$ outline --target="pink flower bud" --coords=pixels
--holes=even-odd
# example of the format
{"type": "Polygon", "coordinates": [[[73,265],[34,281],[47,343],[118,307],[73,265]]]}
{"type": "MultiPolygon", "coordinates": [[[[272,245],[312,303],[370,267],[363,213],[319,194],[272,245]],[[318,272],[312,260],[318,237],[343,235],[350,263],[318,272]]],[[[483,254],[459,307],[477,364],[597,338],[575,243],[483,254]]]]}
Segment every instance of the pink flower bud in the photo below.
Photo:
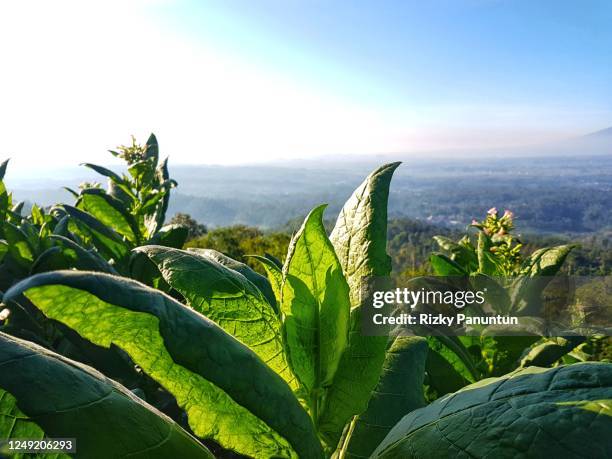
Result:
{"type": "Polygon", "coordinates": [[[497,209],[494,207],[490,208],[487,212],[487,214],[492,216],[497,214],[497,209]]]}
{"type": "Polygon", "coordinates": [[[509,219],[513,218],[514,215],[511,211],[506,209],[504,212],[503,218],[504,217],[505,217],[509,219]]]}
{"type": "Polygon", "coordinates": [[[480,223],[475,219],[473,219],[471,223],[471,225],[477,225],[480,223]]]}

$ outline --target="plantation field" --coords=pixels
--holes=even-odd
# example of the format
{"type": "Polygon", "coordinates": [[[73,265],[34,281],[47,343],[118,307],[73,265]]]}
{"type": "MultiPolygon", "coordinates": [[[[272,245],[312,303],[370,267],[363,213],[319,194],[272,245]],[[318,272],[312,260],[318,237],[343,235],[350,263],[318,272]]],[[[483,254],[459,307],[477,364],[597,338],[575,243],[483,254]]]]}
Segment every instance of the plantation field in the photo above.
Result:
{"type": "MultiPolygon", "coordinates": [[[[518,164],[501,166],[493,173],[477,162],[462,175],[440,163],[433,174],[415,164],[388,163],[362,169],[297,170],[287,178],[287,170],[243,169],[250,177],[241,187],[257,184],[258,194],[239,200],[236,173],[228,184],[219,168],[200,180],[208,191],[234,198],[209,198],[182,170],[172,174],[153,134],[142,145],[134,141],[111,152],[124,166],[112,169],[86,162],[88,180],[76,186],[69,182],[62,200],[25,205],[6,186],[11,163],[0,165],[0,457],[83,458],[376,458],[514,457],[612,458],[612,374],[609,311],[600,306],[609,302],[609,215],[605,212],[610,196],[609,158],[558,183],[559,170],[544,159],[533,168],[539,179],[517,177],[518,164]],[[363,332],[362,319],[370,311],[372,290],[388,291],[401,284],[423,289],[461,291],[485,298],[489,315],[512,315],[521,319],[509,334],[470,320],[455,327],[410,334],[389,330],[375,337],[363,332]],[[597,288],[577,293],[565,310],[571,325],[549,327],[545,299],[559,274],[587,274],[602,279],[597,288]],[[15,448],[16,439],[74,439],[76,451],[39,451],[33,456],[15,448]],[[587,328],[585,318],[597,310],[605,320],[587,328]],[[175,188],[185,182],[185,195],[177,197],[175,188]],[[527,229],[554,234],[530,236],[527,229]],[[319,186],[306,190],[314,175],[319,186]],[[199,200],[209,207],[189,207],[199,200]],[[405,217],[427,217],[426,223],[405,217]],[[242,222],[253,226],[222,226],[242,222]]],[[[435,314],[449,313],[434,303],[435,314]]]]}

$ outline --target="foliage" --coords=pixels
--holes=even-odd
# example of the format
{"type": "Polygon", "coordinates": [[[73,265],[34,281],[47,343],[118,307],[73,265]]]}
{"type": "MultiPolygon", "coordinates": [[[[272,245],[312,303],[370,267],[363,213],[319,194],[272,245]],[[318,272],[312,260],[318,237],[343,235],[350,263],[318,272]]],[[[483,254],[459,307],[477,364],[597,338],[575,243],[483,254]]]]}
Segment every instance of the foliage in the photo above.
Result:
{"type": "Polygon", "coordinates": [[[372,457],[380,458],[427,457],[451,457],[463,455],[467,457],[515,457],[519,454],[528,457],[556,456],[565,458],[596,457],[609,457],[612,452],[612,438],[609,434],[612,423],[612,365],[589,363],[558,367],[553,369],[532,368],[515,372],[500,378],[484,380],[405,416],[377,448],[372,457]]]}
{"type": "Polygon", "coordinates": [[[203,224],[199,223],[188,214],[182,213],[176,213],[171,219],[169,223],[181,226],[186,227],[188,231],[187,241],[199,238],[204,235],[208,233],[208,228],[203,224]]]}
{"type": "Polygon", "coordinates": [[[351,306],[348,347],[342,356],[334,383],[327,396],[327,404],[320,421],[321,431],[329,445],[336,445],[346,424],[352,417],[365,411],[370,397],[378,382],[384,361],[388,340],[383,336],[366,336],[361,333],[361,316],[363,288],[369,285],[365,279],[370,276],[387,277],[391,270],[391,260],[386,251],[387,217],[387,204],[391,179],[399,163],[390,163],[379,168],[367,177],[351,196],[342,209],[330,237],[338,256],[349,285],[351,306]]]}
{"type": "MultiPolygon", "coordinates": [[[[408,242],[415,252],[431,227],[423,225],[414,237],[397,223],[388,228],[387,204],[391,179],[398,163],[384,165],[370,174],[344,204],[335,223],[324,220],[325,206],[315,206],[292,235],[242,226],[209,230],[186,215],[178,215],[172,224],[164,226],[170,191],[177,184],[169,177],[166,160],[160,163],[157,142],[152,135],[144,146],[135,141],[110,153],[125,160],[127,173],[119,174],[97,165],[85,165],[109,179],[106,189],[89,182],[73,193],[77,202],[43,209],[36,206],[24,217],[0,180],[0,281],[5,292],[0,312],[0,366],[10,370],[0,372],[0,437],[76,436],[87,457],[139,455],[150,457],[210,457],[209,448],[222,457],[365,457],[371,454],[430,456],[441,441],[434,427],[461,428],[462,439],[451,438],[451,446],[483,437],[484,422],[461,423],[461,419],[494,419],[507,439],[502,457],[523,452],[522,419],[508,415],[513,427],[508,429],[498,411],[516,401],[547,410],[552,420],[570,414],[572,429],[589,413],[609,411],[609,365],[573,365],[545,371],[534,366],[588,361],[605,356],[605,346],[595,339],[479,336],[429,338],[366,336],[361,333],[361,313],[366,302],[369,277],[383,278],[383,289],[391,286],[392,259],[387,252],[387,233],[392,251],[408,242]],[[483,381],[437,401],[433,400],[487,376],[498,376],[525,367],[496,381],[483,381]],[[559,390],[547,391],[542,381],[560,382],[559,390]],[[518,392],[522,381],[528,381],[529,392],[518,392]],[[5,420],[18,417],[14,430],[5,420]],[[443,409],[452,410],[452,416],[440,417],[443,409]]],[[[435,238],[445,252],[432,255],[429,266],[413,263],[409,275],[432,269],[439,274],[456,273],[480,280],[502,274],[517,274],[516,292],[499,306],[526,315],[537,308],[542,285],[531,281],[543,273],[555,275],[572,249],[568,245],[525,252],[513,236],[512,215],[491,212],[483,222],[475,222],[477,237],[435,238]]],[[[591,421],[593,442],[607,448],[599,417],[591,421]]],[[[481,448],[476,439],[464,448],[481,448]]],[[[1,179],[7,163],[0,166],[1,179]]]]}
{"type": "MultiPolygon", "coordinates": [[[[76,446],[80,455],[91,459],[136,455],[146,453],[149,458],[185,457],[194,458],[213,458],[212,454],[192,436],[169,418],[118,384],[91,368],[66,359],[35,344],[15,338],[0,332],[0,365],[3,370],[0,374],[0,438],[17,438],[40,439],[47,437],[56,438],[77,438],[76,446]]],[[[0,454],[9,453],[0,449],[0,454]]]]}
{"type": "Polygon", "coordinates": [[[369,457],[377,446],[401,418],[406,414],[425,405],[425,400],[423,392],[423,384],[425,365],[428,347],[425,339],[417,337],[405,337],[399,336],[392,341],[386,353],[383,369],[378,383],[372,394],[366,411],[355,418],[342,440],[341,456],[346,458],[369,457]]]}
{"type": "MultiPolygon", "coordinates": [[[[483,240],[489,252],[495,260],[494,263],[498,268],[497,272],[502,275],[507,276],[511,276],[517,274],[521,259],[520,251],[522,247],[522,243],[516,238],[512,232],[514,225],[512,212],[506,209],[500,218],[496,208],[490,208],[486,217],[481,223],[473,220],[472,225],[480,230],[479,237],[479,245],[483,240]]],[[[459,243],[469,249],[470,245],[468,241],[464,240],[459,243]]],[[[479,253],[478,258],[480,263],[481,254],[479,253]]]]}
{"type": "MultiPolygon", "coordinates": [[[[143,241],[158,241],[138,228],[148,218],[135,203],[120,208],[109,193],[100,189],[83,188],[75,206],[59,206],[62,227],[104,261],[113,275],[92,272],[56,271],[27,278],[10,288],[3,298],[11,312],[2,330],[17,333],[22,322],[30,320],[38,327],[50,327],[51,336],[37,334],[34,326],[29,334],[54,350],[87,361],[126,384],[152,404],[172,415],[183,427],[207,442],[213,440],[228,449],[255,457],[319,457],[322,449],[332,453],[346,423],[365,409],[372,390],[376,387],[385,357],[386,339],[365,340],[358,332],[359,297],[352,294],[348,286],[358,291],[364,273],[389,274],[391,261],[386,253],[386,200],[394,164],[375,171],[347,202],[330,240],[323,225],[323,205],[315,209],[293,237],[283,266],[271,255],[250,261],[265,264],[267,271],[276,274],[273,285],[249,267],[213,250],[192,248],[188,251],[156,245],[136,246],[143,241]],[[368,376],[352,395],[345,397],[357,370],[368,376]],[[355,366],[354,358],[365,351],[374,357],[355,366]],[[115,274],[132,275],[155,289],[115,274]],[[191,345],[194,339],[201,344],[196,348],[191,345]]],[[[126,194],[130,191],[139,199],[147,199],[151,188],[141,180],[142,175],[118,176],[100,167],[89,165],[106,176],[126,194]]],[[[149,147],[137,151],[130,147],[130,167],[145,167],[149,147]]]]}
{"type": "Polygon", "coordinates": [[[205,235],[187,242],[186,247],[191,248],[204,248],[213,249],[223,253],[233,259],[241,261],[263,274],[264,272],[259,263],[249,257],[250,255],[263,254],[269,254],[280,261],[286,257],[291,235],[287,233],[278,231],[274,232],[265,232],[258,228],[245,225],[232,226],[212,229],[205,235]]]}
{"type": "Polygon", "coordinates": [[[491,208],[483,221],[472,221],[472,227],[477,229],[477,233],[465,235],[456,241],[444,236],[435,236],[434,240],[445,253],[434,252],[430,257],[431,266],[435,274],[441,276],[463,276],[473,288],[487,288],[486,298],[495,313],[523,316],[531,326],[516,331],[518,336],[495,336],[494,331],[482,330],[481,336],[454,338],[455,344],[449,347],[449,338],[435,338],[434,352],[430,352],[427,369],[429,375],[428,394],[430,401],[446,393],[455,391],[469,382],[492,376],[498,376],[520,367],[553,365],[587,339],[580,336],[570,336],[554,338],[538,338],[545,332],[540,330],[540,319],[544,314],[542,297],[551,280],[560,270],[574,245],[564,245],[540,248],[527,255],[522,252],[523,244],[514,233],[513,213],[507,210],[500,216],[496,208],[491,208]],[[475,371],[465,371],[471,367],[475,371]]]}
{"type": "Polygon", "coordinates": [[[137,282],[102,274],[59,271],[34,276],[19,283],[5,294],[4,301],[18,303],[22,294],[48,318],[59,322],[73,330],[82,338],[105,349],[115,346],[124,351],[139,368],[173,395],[179,405],[187,414],[190,428],[200,437],[211,437],[230,448],[257,457],[285,456],[316,457],[318,447],[311,424],[287,384],[248,348],[201,315],[194,312],[156,290],[148,288],[137,282]],[[199,346],[188,345],[195,340],[199,346]]]}
{"type": "Polygon", "coordinates": [[[294,388],[295,393],[305,406],[327,449],[333,451],[347,422],[363,410],[378,380],[385,355],[386,337],[371,340],[359,335],[359,321],[355,318],[361,306],[358,296],[350,297],[349,284],[359,290],[363,271],[351,272],[351,263],[381,275],[389,273],[390,263],[385,251],[386,231],[386,199],[394,164],[375,170],[347,203],[329,240],[323,225],[324,206],[317,207],[307,216],[302,226],[293,237],[282,269],[270,258],[262,258],[270,273],[278,273],[279,277],[273,279],[279,294],[280,318],[276,316],[271,305],[264,303],[262,294],[253,291],[253,284],[240,274],[222,266],[207,251],[184,251],[154,247],[141,247],[137,252],[146,254],[157,267],[165,282],[184,297],[190,306],[206,315],[243,342],[249,345],[294,388]],[[354,365],[355,349],[377,354],[354,365]],[[370,382],[364,378],[359,386],[352,383],[356,371],[365,372],[370,382]],[[363,257],[363,262],[353,261],[354,257],[363,257]],[[358,233],[360,237],[348,237],[358,233]]]}
{"type": "MultiPolygon", "coordinates": [[[[14,204],[2,181],[7,163],[3,163],[0,179],[0,237],[0,255],[0,289],[5,290],[19,280],[31,274],[56,269],[78,268],[106,272],[127,274],[130,250],[145,241],[176,246],[182,246],[187,235],[186,229],[177,225],[163,226],[171,189],[177,184],[168,177],[167,159],[159,164],[158,144],[155,136],[151,135],[145,146],[139,147],[142,152],[140,161],[128,162],[128,175],[119,175],[108,169],[91,164],[84,165],[108,178],[108,190],[85,183],[79,193],[71,190],[76,199],[75,205],[59,205],[47,210],[33,204],[30,215],[21,216],[23,204],[14,204]]],[[[134,155],[128,155],[131,161],[135,159],[134,155]]]]}
{"type": "MultiPolygon", "coordinates": [[[[156,138],[152,133],[145,145],[138,145],[132,137],[132,146],[118,146],[119,152],[110,152],[126,161],[128,173],[120,175],[103,167],[87,163],[83,165],[108,178],[108,190],[97,188],[84,188],[76,196],[76,208],[88,214],[119,237],[128,250],[147,242],[157,242],[171,240],[177,246],[182,246],[187,236],[185,226],[172,226],[163,228],[170,196],[170,190],[176,186],[176,182],[169,177],[167,159],[159,162],[159,147],[156,138]]],[[[64,206],[68,214],[70,214],[91,231],[95,232],[93,220],[64,206]]]]}

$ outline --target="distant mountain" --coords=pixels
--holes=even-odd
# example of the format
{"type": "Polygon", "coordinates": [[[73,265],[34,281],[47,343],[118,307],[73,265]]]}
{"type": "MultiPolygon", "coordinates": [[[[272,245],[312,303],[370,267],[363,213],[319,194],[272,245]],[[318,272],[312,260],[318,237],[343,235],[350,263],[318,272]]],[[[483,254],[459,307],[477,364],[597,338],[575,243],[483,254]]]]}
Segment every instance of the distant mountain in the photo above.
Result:
{"type": "Polygon", "coordinates": [[[612,127],[609,127],[586,135],[583,137],[590,138],[605,138],[612,139],[612,127]]]}
{"type": "Polygon", "coordinates": [[[534,153],[539,153],[547,155],[582,157],[596,155],[601,155],[608,156],[612,155],[612,127],[608,127],[588,134],[575,137],[541,146],[539,151],[534,150],[534,153]]]}

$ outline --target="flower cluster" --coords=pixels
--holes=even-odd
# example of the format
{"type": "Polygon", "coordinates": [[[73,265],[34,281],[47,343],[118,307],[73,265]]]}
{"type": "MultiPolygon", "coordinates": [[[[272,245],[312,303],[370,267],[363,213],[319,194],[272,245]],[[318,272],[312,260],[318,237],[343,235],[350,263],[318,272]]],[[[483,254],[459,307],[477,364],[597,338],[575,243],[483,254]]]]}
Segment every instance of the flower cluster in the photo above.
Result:
{"type": "Polygon", "coordinates": [[[122,145],[117,147],[118,152],[111,152],[120,158],[124,159],[128,165],[132,165],[146,158],[146,146],[141,145],[137,143],[135,137],[131,136],[132,141],[132,145],[122,145]]]}
{"type": "Polygon", "coordinates": [[[496,207],[487,210],[487,216],[481,223],[474,219],[470,225],[477,228],[487,236],[489,249],[499,263],[503,271],[508,274],[513,274],[518,268],[521,262],[521,253],[522,243],[512,232],[514,225],[513,219],[514,215],[510,210],[505,210],[501,217],[496,207]]]}
{"type": "Polygon", "coordinates": [[[102,187],[100,183],[98,182],[89,182],[85,181],[81,183],[78,186],[80,190],[82,190],[94,188],[98,189],[102,187]]]}

